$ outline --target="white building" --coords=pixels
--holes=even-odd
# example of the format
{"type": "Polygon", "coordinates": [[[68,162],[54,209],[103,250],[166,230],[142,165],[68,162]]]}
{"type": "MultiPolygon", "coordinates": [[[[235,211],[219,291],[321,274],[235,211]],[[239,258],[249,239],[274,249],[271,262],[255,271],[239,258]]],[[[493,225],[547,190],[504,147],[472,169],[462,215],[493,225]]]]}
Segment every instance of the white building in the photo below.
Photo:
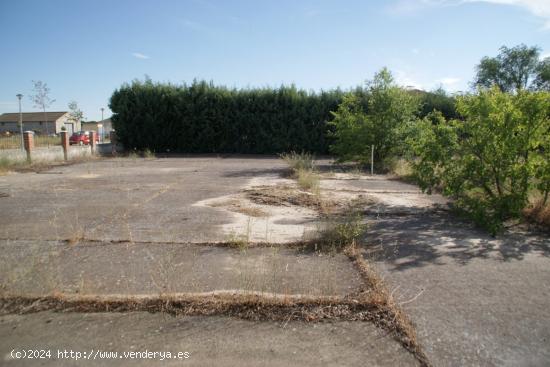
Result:
{"type": "MultiPolygon", "coordinates": [[[[74,132],[81,130],[81,122],[72,120],[69,113],[65,111],[59,112],[47,112],[45,117],[43,112],[22,113],[23,127],[23,131],[34,131],[39,134],[59,134],[64,126],[71,135],[74,132]]],[[[18,124],[19,120],[19,113],[5,113],[0,116],[0,133],[10,132],[11,133],[19,133],[20,129],[18,124]]]]}

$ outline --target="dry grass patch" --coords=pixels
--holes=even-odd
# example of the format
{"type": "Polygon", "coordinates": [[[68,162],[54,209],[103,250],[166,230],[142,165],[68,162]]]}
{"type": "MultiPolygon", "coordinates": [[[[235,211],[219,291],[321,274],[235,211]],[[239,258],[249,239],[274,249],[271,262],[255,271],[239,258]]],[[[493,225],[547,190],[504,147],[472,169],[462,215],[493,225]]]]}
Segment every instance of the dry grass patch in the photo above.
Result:
{"type": "Polygon", "coordinates": [[[359,246],[350,246],[345,249],[345,252],[356,267],[360,273],[366,285],[365,291],[363,295],[369,302],[378,305],[389,317],[391,321],[388,327],[400,336],[400,340],[405,347],[414,354],[421,363],[426,366],[430,365],[426,356],[418,342],[415,329],[411,321],[403,311],[401,305],[414,301],[418,295],[414,298],[405,302],[397,303],[393,296],[393,292],[390,292],[386,284],[378,274],[369,264],[365,259],[359,246]]]}
{"type": "Polygon", "coordinates": [[[550,229],[550,203],[544,203],[544,199],[540,199],[531,205],[523,211],[524,216],[531,221],[536,223],[549,229],[550,229]]]}
{"type": "Polygon", "coordinates": [[[262,205],[281,206],[290,206],[294,205],[309,208],[316,210],[321,210],[323,206],[330,207],[332,202],[322,201],[320,196],[306,191],[301,190],[289,185],[277,185],[273,186],[258,186],[244,191],[248,199],[255,203],[262,205]]]}
{"type": "Polygon", "coordinates": [[[269,213],[259,207],[255,207],[246,205],[238,199],[234,198],[236,199],[232,199],[211,203],[210,202],[209,206],[214,207],[222,207],[230,211],[243,214],[251,217],[264,218],[269,216],[269,213]]]}
{"type": "Polygon", "coordinates": [[[34,172],[38,173],[46,171],[56,167],[68,166],[74,164],[99,160],[103,158],[96,155],[87,155],[85,156],[79,156],[73,157],[66,161],[62,159],[50,160],[36,160],[30,163],[25,160],[13,160],[3,157],[0,158],[0,175],[6,174],[9,172],[34,172]]]}
{"type": "Polygon", "coordinates": [[[412,352],[422,365],[428,365],[427,361],[419,349],[415,349],[410,339],[401,328],[396,327],[396,317],[384,303],[364,297],[316,297],[250,293],[213,292],[201,294],[188,294],[149,296],[89,296],[58,294],[42,297],[6,296],[0,298],[0,314],[24,314],[52,310],[58,312],[131,312],[135,311],[162,312],[180,316],[207,316],[218,315],[242,318],[247,320],[284,322],[295,321],[315,322],[328,321],[369,321],[386,330],[407,349],[412,352]]]}

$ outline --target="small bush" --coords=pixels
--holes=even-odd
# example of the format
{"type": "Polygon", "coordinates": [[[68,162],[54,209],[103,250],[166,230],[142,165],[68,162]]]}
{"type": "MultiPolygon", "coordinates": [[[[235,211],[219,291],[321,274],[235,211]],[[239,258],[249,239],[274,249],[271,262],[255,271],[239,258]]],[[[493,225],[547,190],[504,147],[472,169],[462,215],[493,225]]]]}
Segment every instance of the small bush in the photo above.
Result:
{"type": "Polygon", "coordinates": [[[313,171],[315,167],[314,166],[314,158],[312,154],[304,152],[300,153],[297,153],[293,151],[289,153],[284,153],[279,156],[290,166],[290,168],[294,171],[306,170],[313,171]]]}

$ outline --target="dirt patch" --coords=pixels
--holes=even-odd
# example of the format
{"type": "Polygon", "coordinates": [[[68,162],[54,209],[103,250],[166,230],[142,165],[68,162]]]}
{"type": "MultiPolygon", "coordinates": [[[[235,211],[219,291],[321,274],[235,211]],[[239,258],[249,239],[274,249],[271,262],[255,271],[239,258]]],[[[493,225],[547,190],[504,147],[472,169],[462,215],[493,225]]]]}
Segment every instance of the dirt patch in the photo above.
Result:
{"type": "Polygon", "coordinates": [[[244,202],[235,198],[223,201],[210,203],[209,206],[214,207],[222,207],[230,211],[243,214],[252,217],[256,217],[260,218],[269,216],[269,213],[262,209],[257,207],[253,207],[248,205],[244,202]]]}
{"type": "Polygon", "coordinates": [[[264,185],[262,186],[258,186],[245,190],[247,198],[256,203],[262,205],[285,206],[295,205],[318,210],[322,206],[320,197],[309,192],[299,190],[296,188],[289,185],[276,185],[274,186],[264,185]]]}
{"type": "Polygon", "coordinates": [[[349,210],[350,207],[358,207],[371,205],[377,202],[369,196],[360,194],[351,195],[347,195],[340,193],[327,192],[318,194],[314,194],[306,191],[303,191],[291,185],[284,184],[271,186],[267,185],[257,186],[245,190],[246,197],[251,201],[260,205],[281,206],[289,207],[294,206],[299,206],[314,210],[323,215],[336,214],[349,210]]]}

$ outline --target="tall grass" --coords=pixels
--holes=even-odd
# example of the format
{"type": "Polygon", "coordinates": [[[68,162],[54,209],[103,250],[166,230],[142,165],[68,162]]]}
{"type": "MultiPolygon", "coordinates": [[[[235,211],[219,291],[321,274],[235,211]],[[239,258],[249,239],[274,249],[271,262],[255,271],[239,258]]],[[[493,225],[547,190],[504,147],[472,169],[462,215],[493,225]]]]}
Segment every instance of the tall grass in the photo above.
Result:
{"type": "Polygon", "coordinates": [[[314,158],[312,154],[304,152],[299,153],[292,151],[289,153],[284,153],[279,156],[289,165],[291,169],[295,171],[302,170],[306,170],[313,171],[315,167],[314,164],[314,158]]]}
{"type": "Polygon", "coordinates": [[[290,166],[292,173],[292,177],[296,179],[299,187],[304,190],[307,190],[317,194],[319,193],[320,180],[318,175],[315,170],[314,158],[312,154],[303,152],[299,153],[292,151],[293,152],[281,154],[280,157],[290,166]]]}

